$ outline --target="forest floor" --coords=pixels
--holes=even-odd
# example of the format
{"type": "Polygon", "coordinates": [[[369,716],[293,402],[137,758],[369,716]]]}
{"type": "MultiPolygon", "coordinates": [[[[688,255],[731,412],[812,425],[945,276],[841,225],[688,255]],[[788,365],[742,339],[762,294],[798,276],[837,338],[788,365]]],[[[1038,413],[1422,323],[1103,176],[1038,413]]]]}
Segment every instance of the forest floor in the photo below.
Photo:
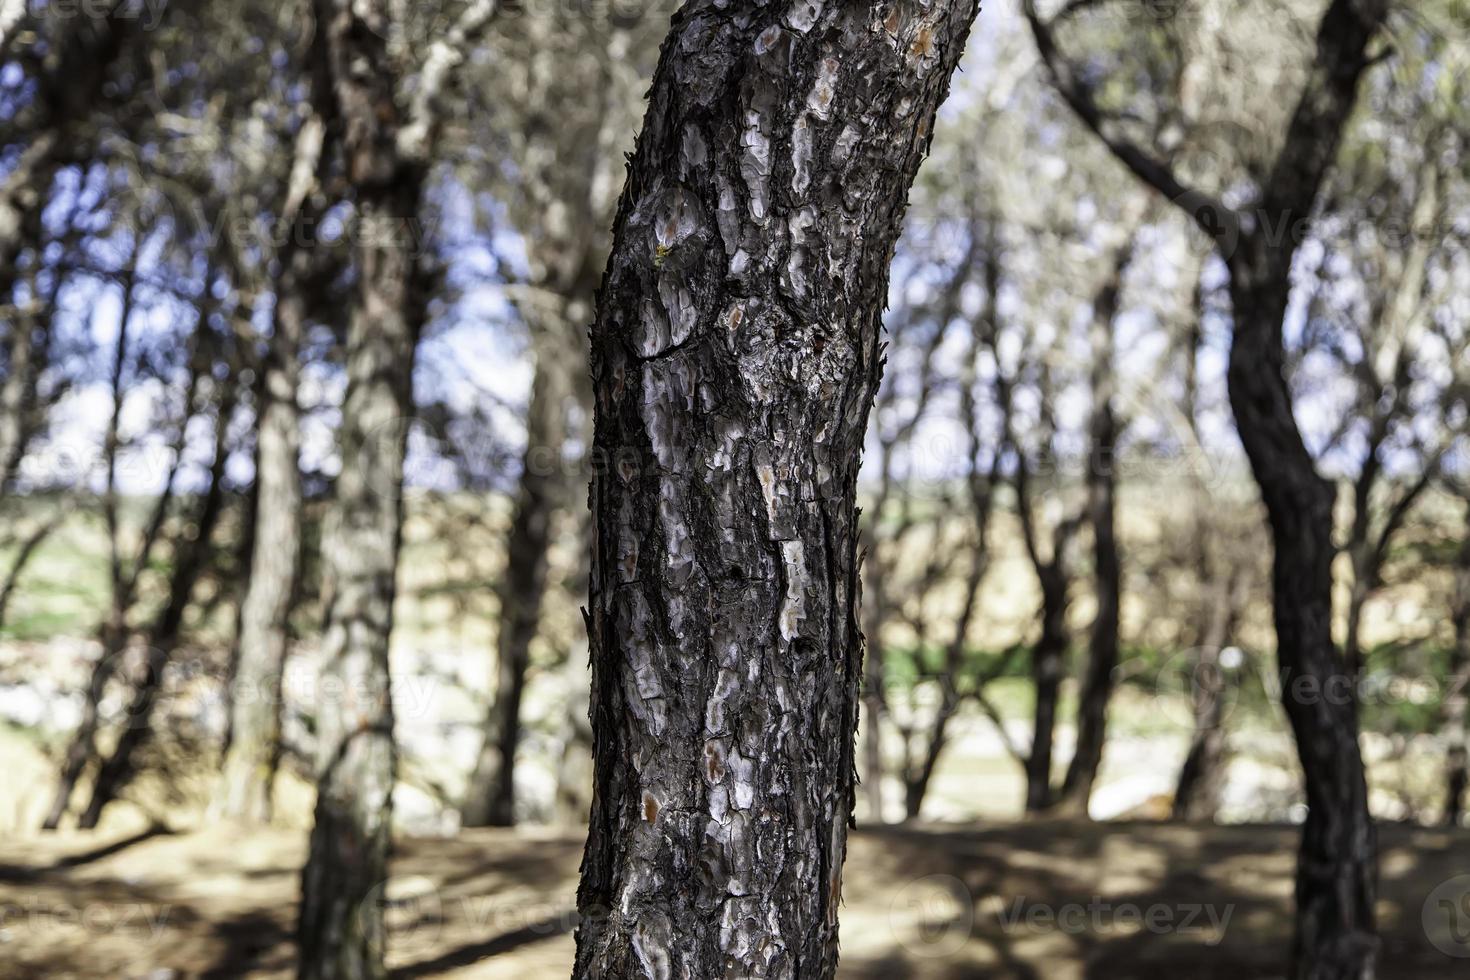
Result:
{"type": "MultiPolygon", "coordinates": [[[[1042,819],[1023,824],[874,830],[855,833],[845,875],[841,978],[888,980],[986,977],[1001,980],[1249,980],[1280,976],[1289,940],[1294,828],[1277,826],[1196,827],[1137,822],[1102,824],[1042,819]]],[[[305,835],[285,829],[242,835],[221,828],[178,834],[144,828],[132,833],[37,835],[0,844],[0,974],[8,978],[182,978],[289,977],[294,954],[291,933],[305,835]]],[[[582,846],[580,834],[520,831],[467,831],[454,838],[400,840],[386,903],[391,932],[388,959],[396,977],[563,979],[570,969],[576,873],[582,846]]],[[[1383,826],[1380,920],[1383,980],[1429,980],[1466,974],[1470,923],[1470,833],[1383,826]]]]}

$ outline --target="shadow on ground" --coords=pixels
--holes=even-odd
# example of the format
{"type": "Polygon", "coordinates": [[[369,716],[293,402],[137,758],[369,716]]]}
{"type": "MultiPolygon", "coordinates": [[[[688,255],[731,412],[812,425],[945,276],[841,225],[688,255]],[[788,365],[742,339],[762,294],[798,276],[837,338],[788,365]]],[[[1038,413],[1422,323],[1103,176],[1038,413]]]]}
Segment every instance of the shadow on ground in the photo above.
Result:
{"type": "MultiPolygon", "coordinates": [[[[1009,980],[1263,980],[1282,976],[1290,929],[1290,899],[1295,830],[1285,827],[1198,827],[1140,823],[1095,824],[1043,819],[1022,825],[888,829],[854,834],[844,889],[842,977],[854,980],[944,980],[981,977],[1009,980]]],[[[156,975],[179,978],[290,977],[294,952],[291,937],[304,835],[282,829],[240,836],[221,828],[183,835],[147,828],[129,835],[62,834],[0,844],[0,970],[6,977],[115,978],[156,975]]],[[[562,979],[569,975],[580,834],[472,830],[455,839],[401,840],[383,905],[391,928],[389,962],[395,977],[562,979]]],[[[1470,954],[1470,945],[1455,946],[1455,922],[1440,923],[1430,894],[1445,880],[1470,871],[1470,833],[1382,827],[1383,980],[1436,980],[1464,972],[1470,961],[1445,955],[1426,935],[1426,921],[1441,946],[1470,954]]]]}

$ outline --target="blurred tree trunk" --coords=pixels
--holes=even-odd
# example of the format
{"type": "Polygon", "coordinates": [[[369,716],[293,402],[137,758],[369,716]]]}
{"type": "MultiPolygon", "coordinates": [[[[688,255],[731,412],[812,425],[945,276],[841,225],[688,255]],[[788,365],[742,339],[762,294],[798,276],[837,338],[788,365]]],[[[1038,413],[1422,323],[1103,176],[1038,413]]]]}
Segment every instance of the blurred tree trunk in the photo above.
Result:
{"type": "Polygon", "coordinates": [[[463,826],[511,826],[514,822],[514,774],[521,719],[521,708],[532,643],[537,633],[546,585],[553,520],[565,504],[569,479],[562,459],[567,436],[567,410],[573,387],[571,374],[581,366],[568,352],[578,350],[580,339],[560,302],[555,310],[527,320],[536,357],[527,421],[527,438],[513,520],[508,537],[506,570],[497,589],[500,610],[497,630],[498,680],[481,750],[461,812],[463,826]]]}
{"type": "MultiPolygon", "coordinates": [[[[1443,824],[1456,828],[1461,822],[1465,793],[1470,775],[1470,752],[1467,748],[1467,692],[1470,688],[1470,533],[1460,544],[1454,571],[1454,595],[1452,613],[1454,636],[1453,658],[1444,709],[1443,732],[1448,749],[1444,774],[1446,797],[1443,824]]],[[[1470,529],[1470,497],[1466,498],[1466,526],[1470,529]]]]}
{"type": "Polygon", "coordinates": [[[1100,108],[1090,86],[1060,53],[1050,28],[1038,15],[1035,0],[1025,0],[1024,11],[1054,83],[1079,117],[1135,175],[1188,213],[1217,243],[1228,270],[1234,322],[1226,380],[1236,425],[1267,510],[1274,541],[1273,603],[1281,686],[1302,767],[1308,807],[1297,865],[1292,975],[1297,980],[1373,980],[1378,951],[1374,906],[1377,886],[1376,843],[1360,750],[1353,668],[1334,646],[1331,633],[1334,486],[1320,477],[1294,417],[1283,333],[1299,224],[1309,219],[1356,104],[1359,79],[1375,58],[1368,49],[1388,18],[1388,0],[1332,0],[1319,21],[1313,60],[1280,147],[1261,178],[1259,197],[1248,222],[1218,199],[1183,184],[1167,162],[1133,143],[1100,108]]]}
{"type": "Polygon", "coordinates": [[[304,980],[352,980],[386,977],[382,894],[390,846],[392,792],[397,770],[390,685],[389,653],[402,522],[403,468],[413,404],[412,376],[417,343],[427,312],[427,285],[420,259],[424,189],[439,128],[437,107],[469,44],[495,13],[495,3],[478,0],[467,5],[456,23],[433,40],[418,66],[406,65],[389,50],[395,6],[383,0],[314,0],[316,27],[323,35],[331,97],[317,107],[323,119],[341,120],[336,140],[357,208],[352,257],[357,276],[345,343],[347,384],[339,433],[341,468],[323,535],[325,609],[322,690],[342,692],[322,705],[318,720],[317,799],[297,925],[298,975],[304,980]]]}
{"type": "MultiPolygon", "coordinates": [[[[97,634],[102,651],[90,674],[79,723],[63,756],[56,790],[41,829],[56,830],[68,808],[77,783],[94,756],[96,735],[101,720],[99,707],[107,685],[116,670],[129,637],[128,614],[133,601],[138,575],[147,563],[167,512],[167,505],[173,491],[173,471],[168,476],[130,574],[125,569],[122,547],[117,486],[118,455],[121,448],[120,422],[125,394],[125,378],[130,358],[130,323],[134,306],[138,255],[135,245],[121,278],[122,299],[110,378],[111,409],[103,441],[103,458],[106,470],[102,507],[108,533],[109,561],[109,607],[97,634]]],[[[174,445],[174,471],[182,454],[183,433],[193,408],[195,390],[199,381],[195,358],[185,397],[183,418],[174,445]]]]}
{"type": "MultiPolygon", "coordinates": [[[[257,424],[255,506],[248,580],[240,611],[236,661],[230,688],[230,735],[214,807],[216,817],[251,823],[269,823],[271,816],[271,791],[280,755],[282,678],[289,637],[289,620],[300,562],[302,523],[302,490],[299,464],[300,428],[297,389],[300,377],[300,346],[306,331],[308,283],[312,277],[312,250],[303,246],[308,215],[299,210],[291,219],[295,227],[277,257],[281,273],[276,294],[272,334],[263,364],[257,424]]],[[[307,155],[308,174],[319,169],[325,127],[319,116],[303,125],[297,156],[307,155]]]]}
{"type": "Polygon", "coordinates": [[[332,99],[318,111],[325,118],[341,118],[341,152],[357,208],[352,258],[358,279],[348,316],[345,352],[347,383],[338,438],[341,466],[323,533],[324,604],[322,690],[341,692],[319,705],[316,761],[317,797],[298,920],[298,976],[305,980],[351,980],[385,977],[382,902],[372,891],[385,883],[390,845],[392,791],[397,771],[390,683],[389,652],[402,521],[402,481],[409,419],[413,411],[412,369],[425,309],[415,250],[402,238],[405,223],[418,221],[426,172],[421,162],[398,154],[399,121],[386,38],[392,26],[384,1],[315,0],[316,30],[323,33],[332,99]]]}
{"type": "Polygon", "coordinates": [[[1240,594],[1247,579],[1238,571],[1232,574],[1223,571],[1213,578],[1201,578],[1201,588],[1208,591],[1204,611],[1207,618],[1199,632],[1191,686],[1194,726],[1189,749],[1177,779],[1171,818],[1182,821],[1212,821],[1218,809],[1223,782],[1226,743],[1223,724],[1226,701],[1226,680],[1220,655],[1231,633],[1236,613],[1245,598],[1240,594]]]}
{"type": "MultiPolygon", "coordinates": [[[[911,761],[906,737],[903,771],[906,821],[918,820],[940,758],[948,744],[950,724],[963,699],[959,681],[966,668],[965,653],[971,625],[978,612],[980,587],[990,566],[990,530],[996,487],[1000,484],[1003,453],[993,452],[988,468],[981,465],[986,445],[976,391],[979,380],[978,361],[985,352],[994,358],[999,325],[997,304],[1001,275],[1000,241],[995,216],[977,213],[972,219],[969,248],[958,272],[947,288],[940,316],[946,323],[961,313],[960,298],[974,266],[980,266],[984,288],[982,308],[970,318],[969,349],[959,381],[959,398],[965,433],[966,495],[973,535],[963,544],[970,560],[963,579],[963,602],[945,647],[940,701],[929,724],[927,743],[916,766],[911,761]]],[[[973,695],[982,692],[984,687],[1007,669],[1013,656],[1009,653],[984,675],[973,677],[973,695]]],[[[922,419],[932,385],[926,372],[913,420],[922,419]]],[[[926,355],[926,365],[932,363],[946,332],[938,329],[926,355]]],[[[1009,404],[1007,398],[1001,428],[1004,432],[1009,424],[1009,404]]],[[[884,457],[885,467],[891,461],[891,447],[884,457]]]]}
{"type": "Polygon", "coordinates": [[[841,874],[854,791],[853,758],[861,666],[857,608],[856,475],[869,406],[876,392],[888,266],[911,183],[977,7],[964,1],[904,9],[863,3],[793,8],[784,27],[779,12],[696,0],[680,9],[663,51],[622,201],[591,343],[597,421],[592,501],[596,530],[590,613],[596,789],[579,897],[576,977],[779,975],[827,978],[835,973],[841,874]]]}
{"type": "Polygon", "coordinates": [[[1035,698],[1032,741],[1025,768],[1027,786],[1025,808],[1029,814],[1046,810],[1053,805],[1052,764],[1056,720],[1061,682],[1065,674],[1065,658],[1070,639],[1066,621],[1069,604],[1068,592],[1069,582],[1060,569],[1051,568],[1042,576],[1042,628],[1040,638],[1032,650],[1031,671],[1035,698]]]}
{"type": "Polygon", "coordinates": [[[620,27],[590,34],[566,12],[548,8],[519,20],[531,50],[518,166],[524,174],[517,189],[525,204],[514,214],[528,242],[529,278],[515,302],[530,335],[535,370],[527,416],[527,441],[507,547],[507,566],[497,588],[500,610],[496,660],[497,682],[484,725],[482,746],[461,807],[463,826],[509,826],[515,821],[515,763],[521,732],[521,709],[530,661],[530,647],[540,631],[553,527],[574,496],[565,455],[572,407],[591,413],[584,340],[608,246],[604,230],[611,219],[611,194],[597,192],[599,177],[610,176],[609,157],[616,157],[627,103],[640,95],[615,61],[628,55],[628,37],[620,27]],[[589,97],[605,111],[586,112],[589,97]]]}
{"type": "Polygon", "coordinates": [[[27,438],[28,405],[34,390],[43,345],[38,331],[26,317],[18,316],[9,326],[9,339],[5,376],[0,381],[0,499],[10,491],[13,479],[19,468],[27,438]]]}
{"type": "Polygon", "coordinates": [[[1064,812],[1085,818],[1104,750],[1108,706],[1114,689],[1114,673],[1118,664],[1122,573],[1116,533],[1116,452],[1120,429],[1115,412],[1116,383],[1114,327],[1123,281],[1135,247],[1131,240],[1117,252],[1111,273],[1094,300],[1089,336],[1091,352],[1090,386],[1093,403],[1089,427],[1089,453],[1086,473],[1088,518],[1093,530],[1094,586],[1097,608],[1089,637],[1088,661],[1079,696],[1076,744],[1057,802],[1064,812]]]}
{"type": "Polygon", "coordinates": [[[1274,540],[1273,603],[1284,704],[1301,756],[1308,808],[1297,871],[1298,930],[1295,947],[1296,976],[1302,980],[1340,978],[1371,980],[1376,952],[1373,899],[1376,891],[1375,833],[1368,810],[1365,777],[1357,740],[1358,724],[1352,672],[1331,641],[1331,578],[1334,487],[1319,475],[1297,427],[1286,380],[1281,330],[1288,299],[1290,258],[1253,236],[1233,259],[1232,294],[1236,321],[1228,373],[1230,396],[1240,434],[1266,504],[1274,540]]]}

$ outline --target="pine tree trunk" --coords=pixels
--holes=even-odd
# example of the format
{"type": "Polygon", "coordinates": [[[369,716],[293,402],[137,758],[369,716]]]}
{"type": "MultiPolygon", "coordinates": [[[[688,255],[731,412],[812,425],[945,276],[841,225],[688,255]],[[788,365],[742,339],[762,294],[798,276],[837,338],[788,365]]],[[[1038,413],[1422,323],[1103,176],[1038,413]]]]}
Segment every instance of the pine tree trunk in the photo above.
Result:
{"type": "Polygon", "coordinates": [[[300,375],[299,350],[306,319],[302,282],[310,252],[289,245],[279,258],[284,270],[275,306],[274,331],[264,364],[257,432],[257,462],[253,545],[245,597],[241,604],[237,659],[230,692],[230,743],[223,764],[214,814],[221,818],[248,823],[269,823],[271,816],[271,791],[280,750],[282,679],[288,640],[288,627],[300,557],[302,491],[298,459],[300,442],[297,390],[300,375]]]}
{"type": "Polygon", "coordinates": [[[567,437],[566,414],[572,391],[568,353],[568,344],[574,344],[559,305],[555,313],[530,324],[537,353],[527,423],[527,437],[514,516],[507,543],[507,566],[498,591],[500,611],[497,648],[498,682],[486,723],[483,746],[460,814],[464,826],[511,826],[514,822],[514,772],[521,725],[521,707],[530,660],[530,646],[537,633],[545,591],[553,520],[565,502],[568,479],[561,459],[567,437]]]}
{"type": "Polygon", "coordinates": [[[1334,487],[1319,475],[1296,424],[1285,371],[1282,325],[1288,300],[1290,256],[1258,234],[1246,237],[1231,262],[1231,287],[1235,324],[1227,377],[1230,398],[1239,433],[1266,506],[1273,537],[1273,605],[1284,706],[1295,737],[1303,771],[1308,811],[1302,834],[1296,881],[1297,929],[1292,952],[1296,980],[1373,980],[1375,955],[1376,834],[1368,809],[1365,776],[1358,744],[1358,721],[1351,669],[1334,645],[1331,634],[1334,487]]]}
{"type": "Polygon", "coordinates": [[[326,615],[323,634],[322,698],[317,733],[317,798],[297,924],[298,976],[304,980],[356,980],[385,978],[383,896],[390,847],[392,791],[397,770],[390,685],[389,652],[402,521],[403,467],[411,412],[414,353],[426,310],[415,245],[426,172],[424,162],[400,153],[402,114],[395,101],[395,77],[385,41],[391,27],[385,3],[316,0],[317,29],[324,31],[334,104],[320,108],[324,118],[341,118],[341,150],[357,208],[353,255],[358,280],[349,315],[346,349],[347,385],[339,434],[341,469],[323,534],[326,615]]]}
{"type": "Polygon", "coordinates": [[[854,793],[854,746],[861,666],[857,608],[856,475],[869,405],[876,391],[887,272],[911,183],[976,9],[969,1],[905,8],[859,2],[776,9],[694,0],[679,10],[666,41],[618,215],[615,241],[592,335],[597,454],[592,499],[596,528],[589,630],[592,649],[595,798],[582,876],[576,978],[763,976],[829,978],[835,973],[842,864],[854,793]]]}
{"type": "MultiPolygon", "coordinates": [[[[305,980],[383,977],[384,929],[380,897],[372,892],[386,880],[390,839],[391,793],[397,770],[388,660],[402,509],[402,473],[408,417],[412,410],[411,375],[420,315],[415,309],[412,252],[401,246],[374,246],[366,240],[357,249],[361,280],[350,323],[347,347],[348,386],[339,433],[342,465],[323,541],[323,560],[329,585],[320,690],[339,692],[320,703],[317,761],[317,797],[298,926],[299,976],[305,980]]],[[[396,201],[391,188],[380,198],[358,199],[361,221],[417,212],[417,190],[400,188],[396,201]]]]}
{"type": "MultiPolygon", "coordinates": [[[[1026,760],[1027,789],[1025,807],[1028,814],[1048,810],[1053,804],[1052,765],[1056,722],[1061,683],[1065,673],[1065,661],[1069,638],[1066,622],[1068,604],[1066,580],[1059,568],[1043,575],[1041,583],[1043,595],[1042,633],[1032,652],[1031,671],[1035,697],[1031,748],[1026,760]]],[[[1055,560],[1058,564],[1063,560],[1060,555],[1055,560]]]]}
{"type": "Polygon", "coordinates": [[[34,390],[35,378],[38,368],[35,362],[37,332],[26,317],[18,317],[8,325],[9,341],[6,364],[6,374],[0,381],[0,500],[11,490],[12,481],[19,468],[26,440],[28,406],[27,395],[34,390]]]}
{"type": "Polygon", "coordinates": [[[1086,818],[1092,791],[1102,760],[1106,734],[1107,709],[1113,692],[1115,670],[1118,664],[1122,573],[1116,531],[1116,493],[1115,454],[1119,428],[1113,404],[1115,389],[1113,321],[1116,316],[1123,278],[1132,253],[1132,243],[1119,253],[1113,274],[1097,296],[1090,328],[1092,412],[1089,437],[1090,449],[1086,476],[1089,518],[1093,531],[1094,581],[1097,609],[1089,636],[1088,665],[1079,696],[1076,747],[1064,778],[1060,802],[1067,812],[1086,818]]]}

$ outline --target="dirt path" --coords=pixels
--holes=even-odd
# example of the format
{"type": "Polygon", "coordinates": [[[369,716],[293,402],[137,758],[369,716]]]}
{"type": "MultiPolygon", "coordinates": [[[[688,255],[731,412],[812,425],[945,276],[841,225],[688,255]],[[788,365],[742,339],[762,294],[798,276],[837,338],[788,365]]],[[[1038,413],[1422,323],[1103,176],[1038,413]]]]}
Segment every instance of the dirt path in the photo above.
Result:
{"type": "MultiPolygon", "coordinates": [[[[861,832],[853,837],[843,913],[843,978],[1013,978],[1017,980],[1246,980],[1278,977],[1288,940],[1293,830],[1279,827],[1192,828],[1140,823],[1096,825],[1043,821],[1026,825],[861,832]]],[[[240,837],[220,829],[180,835],[143,831],[123,837],[65,834],[0,844],[0,976],[62,978],[290,977],[292,962],[291,928],[304,836],[284,829],[240,837]]],[[[562,979],[568,974],[580,835],[475,830],[454,839],[402,840],[387,898],[392,936],[388,959],[396,977],[562,979]]],[[[1470,906],[1470,878],[1434,892],[1438,885],[1470,870],[1470,835],[1385,827],[1381,912],[1385,941],[1384,980],[1433,980],[1470,974],[1470,959],[1452,957],[1434,946],[1470,956],[1470,917],[1453,917],[1470,906]]]]}

